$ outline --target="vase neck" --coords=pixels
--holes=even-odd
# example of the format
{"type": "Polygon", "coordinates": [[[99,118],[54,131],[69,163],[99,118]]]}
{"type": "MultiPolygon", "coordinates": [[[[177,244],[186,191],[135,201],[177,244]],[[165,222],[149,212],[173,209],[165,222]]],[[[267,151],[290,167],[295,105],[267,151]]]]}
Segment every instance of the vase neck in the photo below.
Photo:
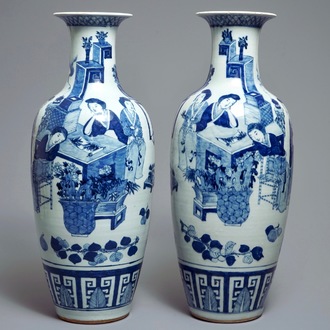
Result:
{"type": "Polygon", "coordinates": [[[210,72],[210,78],[217,81],[231,77],[235,78],[242,72],[250,74],[258,73],[258,54],[259,34],[260,30],[259,28],[225,27],[222,28],[216,27],[211,28],[212,34],[212,48],[210,72]]]}
{"type": "MultiPolygon", "coordinates": [[[[197,14],[207,20],[210,26],[212,35],[212,47],[211,64],[209,76],[209,81],[217,81],[232,78],[240,78],[244,80],[254,81],[259,80],[258,55],[259,36],[261,28],[266,21],[275,16],[274,14],[266,13],[244,12],[202,12],[197,14]],[[256,79],[248,79],[253,77],[256,79]]],[[[244,86],[245,81],[242,81],[244,86]]]]}
{"type": "MultiPolygon", "coordinates": [[[[107,84],[118,84],[116,69],[116,37],[119,24],[126,18],[130,17],[130,14],[104,13],[56,13],[54,14],[64,20],[70,30],[71,42],[70,65],[68,84],[78,89],[83,88],[80,83],[95,83],[99,82],[107,84]]],[[[75,92],[79,94],[79,89],[75,92]]]]}

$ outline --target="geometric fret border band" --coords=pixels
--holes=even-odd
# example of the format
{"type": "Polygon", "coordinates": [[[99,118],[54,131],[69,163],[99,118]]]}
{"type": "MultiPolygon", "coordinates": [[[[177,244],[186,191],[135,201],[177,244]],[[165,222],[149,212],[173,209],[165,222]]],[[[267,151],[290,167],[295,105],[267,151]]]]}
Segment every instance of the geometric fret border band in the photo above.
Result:
{"type": "Polygon", "coordinates": [[[119,308],[130,304],[133,298],[137,284],[142,263],[120,269],[106,270],[81,271],[62,269],[51,267],[44,264],[44,270],[47,282],[55,305],[61,308],[80,311],[107,310],[119,308]]]}
{"type": "Polygon", "coordinates": [[[180,264],[180,268],[186,296],[188,304],[191,308],[206,312],[217,313],[245,313],[255,311],[263,308],[266,297],[272,281],[273,276],[275,271],[275,267],[260,271],[244,272],[233,272],[211,271],[180,264]]]}

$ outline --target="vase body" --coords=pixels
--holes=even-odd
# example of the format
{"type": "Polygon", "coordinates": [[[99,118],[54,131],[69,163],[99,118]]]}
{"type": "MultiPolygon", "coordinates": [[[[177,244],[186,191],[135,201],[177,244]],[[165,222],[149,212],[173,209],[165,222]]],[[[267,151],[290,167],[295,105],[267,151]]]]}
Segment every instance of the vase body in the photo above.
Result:
{"type": "Polygon", "coordinates": [[[151,196],[154,174],[154,146],[152,129],[149,118],[142,106],[123,91],[117,78],[115,51],[116,32],[120,23],[132,15],[117,13],[56,13],[69,27],[71,35],[71,52],[69,77],[63,89],[43,106],[38,113],[33,127],[31,161],[35,217],[45,275],[58,316],[67,321],[82,323],[102,323],[120,319],[128,315],[139,277],[148,233],[151,196]]]}
{"type": "Polygon", "coordinates": [[[261,84],[258,69],[258,39],[262,24],[276,15],[267,13],[235,12],[203,12],[197,14],[206,19],[212,30],[212,57],[210,71],[205,85],[186,99],[181,106],[174,126],[171,149],[172,215],[180,270],[190,313],[199,318],[216,322],[242,322],[258,318],[263,312],[264,302],[274,274],[283,238],[288,209],[292,174],[292,136],[288,113],[284,105],[261,84]]]}

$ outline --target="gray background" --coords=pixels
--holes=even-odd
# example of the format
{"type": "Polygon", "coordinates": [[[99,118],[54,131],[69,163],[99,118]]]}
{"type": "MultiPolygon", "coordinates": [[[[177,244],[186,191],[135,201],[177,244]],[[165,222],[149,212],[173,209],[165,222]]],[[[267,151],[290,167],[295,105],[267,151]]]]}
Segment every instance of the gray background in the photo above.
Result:
{"type": "Polygon", "coordinates": [[[328,329],[330,320],[329,249],[329,134],[330,117],[329,110],[330,0],[249,0],[214,1],[210,0],[102,0],[0,0],[0,86],[1,114],[0,129],[1,134],[0,151],[1,166],[0,195],[0,323],[11,329],[68,329],[80,327],[57,320],[42,270],[34,224],[29,172],[30,138],[33,119],[43,103],[62,88],[67,77],[69,53],[69,35],[67,27],[61,20],[52,16],[54,11],[119,11],[132,13],[134,17],[125,21],[118,30],[117,61],[119,77],[125,90],[145,106],[153,123],[156,140],[157,175],[154,193],[150,234],[143,267],[131,314],[125,320],[109,325],[102,325],[97,328],[128,329],[212,329],[223,327],[251,329],[328,329]],[[227,326],[208,323],[194,319],[188,313],[177,265],[171,222],[169,178],[169,150],[171,130],[179,106],[183,99],[202,85],[206,78],[210,62],[210,34],[208,24],[194,13],[202,10],[245,10],[274,12],[279,16],[264,25],[260,42],[260,69],[263,84],[285,103],[290,113],[294,128],[295,164],[292,196],[287,228],[277,271],[268,298],[264,314],[260,319],[246,324],[227,326]]]}

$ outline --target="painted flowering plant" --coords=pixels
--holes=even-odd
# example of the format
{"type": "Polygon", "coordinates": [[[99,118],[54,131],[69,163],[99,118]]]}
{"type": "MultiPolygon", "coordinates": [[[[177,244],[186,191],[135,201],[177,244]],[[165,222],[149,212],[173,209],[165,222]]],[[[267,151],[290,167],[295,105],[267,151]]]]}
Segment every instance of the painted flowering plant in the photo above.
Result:
{"type": "Polygon", "coordinates": [[[59,182],[57,183],[58,193],[62,200],[91,200],[95,199],[96,190],[91,189],[91,182],[87,180],[80,180],[80,177],[82,174],[81,170],[73,163],[63,162],[62,164],[58,162],[54,164],[53,173],[54,177],[59,179],[59,182]]]}
{"type": "Polygon", "coordinates": [[[102,201],[114,201],[116,200],[125,193],[129,193],[129,194],[133,193],[139,189],[139,185],[133,182],[123,179],[117,178],[111,165],[105,165],[104,167],[100,169],[97,176],[90,176],[91,185],[91,189],[96,192],[97,197],[102,201]]]}
{"type": "Polygon", "coordinates": [[[54,172],[54,176],[60,180],[57,184],[58,194],[63,200],[91,200],[112,201],[116,200],[125,193],[133,193],[139,189],[139,187],[136,183],[121,179],[116,177],[113,169],[110,165],[106,165],[98,171],[98,175],[94,176],[89,176],[88,179],[80,179],[82,172],[74,163],[62,162],[64,163],[55,163],[53,171],[54,172]]]}
{"type": "Polygon", "coordinates": [[[108,44],[105,40],[108,36],[108,32],[101,31],[97,31],[96,36],[96,37],[101,45],[104,45],[108,44]]]}

